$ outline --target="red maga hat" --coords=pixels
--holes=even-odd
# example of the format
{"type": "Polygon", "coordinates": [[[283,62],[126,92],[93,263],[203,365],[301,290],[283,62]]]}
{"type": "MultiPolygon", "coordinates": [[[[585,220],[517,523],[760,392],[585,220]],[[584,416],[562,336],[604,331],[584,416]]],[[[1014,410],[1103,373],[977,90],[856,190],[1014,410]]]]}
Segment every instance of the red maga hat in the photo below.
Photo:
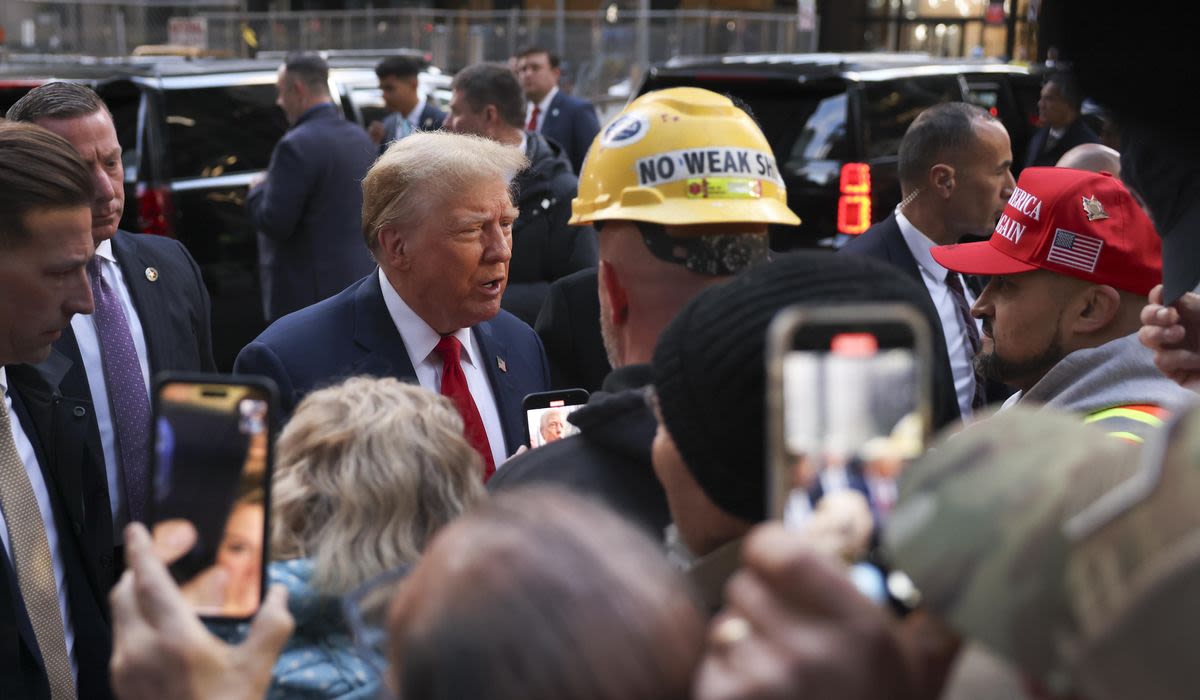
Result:
{"type": "Polygon", "coordinates": [[[1110,174],[1053,167],[1032,167],[1024,169],[991,238],[984,242],[933,247],[932,256],[945,268],[963,273],[985,275],[1007,275],[1042,269],[1145,296],[1162,278],[1161,243],[1153,224],[1123,184],[1110,174]]]}

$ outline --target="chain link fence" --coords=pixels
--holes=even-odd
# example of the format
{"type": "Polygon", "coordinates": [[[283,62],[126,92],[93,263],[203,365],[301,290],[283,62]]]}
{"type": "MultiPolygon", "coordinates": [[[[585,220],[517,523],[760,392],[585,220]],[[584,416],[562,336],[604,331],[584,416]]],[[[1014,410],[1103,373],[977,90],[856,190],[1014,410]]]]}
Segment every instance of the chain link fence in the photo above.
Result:
{"type": "Polygon", "coordinates": [[[607,104],[622,104],[648,64],[685,55],[815,51],[816,34],[799,29],[796,14],[689,10],[659,11],[620,10],[614,5],[605,10],[556,12],[552,10],[453,11],[415,8],[292,12],[242,12],[219,0],[200,0],[186,4],[175,3],[124,5],[83,2],[38,4],[38,49],[98,55],[125,55],[141,44],[168,44],[170,19],[190,18],[192,25],[203,28],[190,38],[195,45],[217,55],[240,56],[295,50],[353,50],[368,55],[372,52],[414,48],[428,55],[433,64],[450,73],[478,61],[505,61],[523,47],[535,45],[555,50],[563,58],[564,80],[579,94],[595,101],[603,113],[607,104]]]}

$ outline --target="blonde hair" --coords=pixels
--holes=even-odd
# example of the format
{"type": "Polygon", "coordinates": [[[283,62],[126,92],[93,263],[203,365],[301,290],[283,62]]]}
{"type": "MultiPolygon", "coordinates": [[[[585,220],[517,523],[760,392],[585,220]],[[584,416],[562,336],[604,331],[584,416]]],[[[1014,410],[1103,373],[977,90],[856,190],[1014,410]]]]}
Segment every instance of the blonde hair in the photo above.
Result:
{"type": "Polygon", "coordinates": [[[434,132],[418,132],[394,142],[369,170],[362,183],[363,193],[362,224],[365,243],[373,253],[378,249],[379,229],[389,222],[402,221],[408,226],[419,226],[429,214],[439,210],[447,199],[481,181],[498,179],[510,184],[517,173],[529,165],[519,148],[504,145],[483,137],[438,131],[434,132]]]}
{"type": "Polygon", "coordinates": [[[335,386],[313,392],[301,402],[279,438],[272,494],[272,555],[274,559],[311,558],[314,564],[313,587],[326,595],[341,595],[372,577],[401,564],[414,563],[434,533],[482,496],[480,455],[464,440],[462,420],[449,399],[392,378],[355,377],[335,386]]]}

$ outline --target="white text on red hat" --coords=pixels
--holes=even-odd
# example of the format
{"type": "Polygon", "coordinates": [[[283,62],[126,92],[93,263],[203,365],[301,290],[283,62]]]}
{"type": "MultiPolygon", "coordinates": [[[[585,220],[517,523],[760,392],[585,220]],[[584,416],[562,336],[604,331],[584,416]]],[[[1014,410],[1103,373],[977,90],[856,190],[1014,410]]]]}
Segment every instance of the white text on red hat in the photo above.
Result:
{"type": "Polygon", "coordinates": [[[1031,218],[1036,221],[1040,221],[1040,212],[1042,205],[1042,201],[1033,195],[1016,186],[1009,200],[1008,204],[1026,216],[1031,218]]]}
{"type": "Polygon", "coordinates": [[[1019,245],[1020,239],[1025,232],[1026,226],[1010,218],[1007,214],[1003,214],[997,224],[995,233],[1000,235],[1014,243],[1019,245]]]}

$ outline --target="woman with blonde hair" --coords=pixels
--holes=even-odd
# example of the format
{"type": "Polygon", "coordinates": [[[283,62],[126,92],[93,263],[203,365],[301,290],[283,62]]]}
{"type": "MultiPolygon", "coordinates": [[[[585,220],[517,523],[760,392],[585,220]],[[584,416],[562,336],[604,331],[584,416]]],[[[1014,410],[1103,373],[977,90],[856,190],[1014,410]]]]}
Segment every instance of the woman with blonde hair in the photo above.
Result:
{"type": "Polygon", "coordinates": [[[374,698],[379,692],[379,680],[354,652],[349,629],[340,609],[340,597],[376,576],[400,566],[414,564],[433,535],[483,495],[478,475],[482,470],[478,453],[464,440],[461,418],[449,400],[426,390],[391,379],[356,377],[338,385],[310,393],[300,404],[278,440],[272,490],[271,582],[286,584],[297,628],[274,669],[270,698],[374,698]]]}

